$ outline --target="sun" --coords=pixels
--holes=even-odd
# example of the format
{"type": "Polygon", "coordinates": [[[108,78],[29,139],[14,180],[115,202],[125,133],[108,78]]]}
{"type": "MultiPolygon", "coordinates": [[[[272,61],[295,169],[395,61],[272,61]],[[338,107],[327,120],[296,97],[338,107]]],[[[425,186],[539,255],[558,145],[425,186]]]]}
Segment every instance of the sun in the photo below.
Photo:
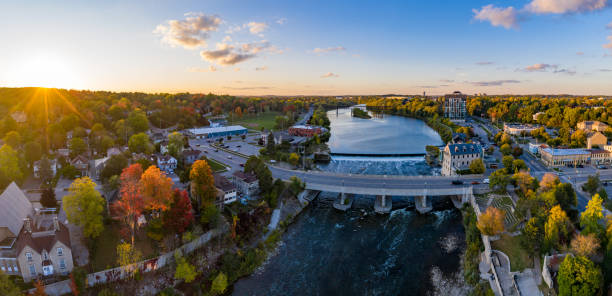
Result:
{"type": "Polygon", "coordinates": [[[54,88],[75,88],[79,87],[81,81],[75,70],[66,59],[54,54],[44,53],[46,54],[39,54],[28,57],[21,65],[20,73],[16,73],[17,78],[21,86],[43,87],[54,88]]]}

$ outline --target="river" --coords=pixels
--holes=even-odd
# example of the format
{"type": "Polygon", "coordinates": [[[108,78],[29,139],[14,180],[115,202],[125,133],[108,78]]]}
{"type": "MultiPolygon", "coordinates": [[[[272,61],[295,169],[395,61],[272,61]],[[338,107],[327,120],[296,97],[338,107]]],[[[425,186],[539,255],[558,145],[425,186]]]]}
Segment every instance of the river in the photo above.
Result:
{"type": "MultiPolygon", "coordinates": [[[[393,211],[388,215],[378,215],[373,212],[374,197],[357,195],[351,209],[346,212],[340,212],[331,207],[335,194],[322,192],[312,204],[299,215],[284,235],[276,252],[252,275],[237,282],[234,286],[233,295],[466,295],[468,290],[463,282],[460,260],[465,244],[460,212],[445,198],[432,199],[435,210],[426,215],[420,215],[414,211],[413,197],[393,197],[393,211]]],[[[425,144],[440,145],[441,141],[438,135],[421,121],[397,116],[369,119],[351,118],[349,110],[340,110],[338,118],[333,110],[329,113],[332,129],[330,144],[333,152],[417,153],[424,150],[425,144]]],[[[334,157],[331,163],[320,168],[331,171],[370,174],[425,175],[438,173],[426,165],[422,157],[394,157],[390,158],[360,157],[334,157]]]]}

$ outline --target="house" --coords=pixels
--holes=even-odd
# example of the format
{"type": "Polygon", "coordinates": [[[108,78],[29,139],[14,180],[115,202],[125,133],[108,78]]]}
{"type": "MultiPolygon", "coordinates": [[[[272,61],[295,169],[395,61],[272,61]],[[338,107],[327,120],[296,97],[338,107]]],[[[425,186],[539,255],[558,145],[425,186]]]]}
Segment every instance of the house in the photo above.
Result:
{"type": "Polygon", "coordinates": [[[113,147],[108,149],[106,154],[107,156],[108,157],[112,157],[110,156],[122,154],[122,149],[113,147]]]}
{"type": "Polygon", "coordinates": [[[57,216],[35,212],[27,197],[15,183],[11,183],[0,196],[0,269],[10,275],[21,276],[27,283],[33,279],[42,278],[57,275],[67,275],[73,270],[73,263],[69,231],[67,227],[59,222],[57,216]]]}
{"type": "Polygon", "coordinates": [[[68,158],[70,154],[70,150],[65,148],[61,148],[56,150],[57,155],[65,158],[68,158]]]}
{"type": "Polygon", "coordinates": [[[590,149],[595,147],[596,146],[599,148],[603,148],[607,143],[607,138],[605,135],[598,131],[592,131],[587,134],[587,149],[590,149]]]}
{"type": "Polygon", "coordinates": [[[168,149],[168,144],[169,144],[168,140],[164,140],[160,142],[160,153],[163,154],[168,154],[169,150],[168,149]]]}
{"type": "Polygon", "coordinates": [[[157,156],[157,167],[161,170],[169,174],[172,174],[177,167],[177,160],[173,157],[169,155],[159,155],[161,156],[157,156]]]}
{"type": "Polygon", "coordinates": [[[21,111],[16,111],[12,113],[11,116],[16,123],[25,123],[27,120],[27,116],[25,112],[21,111]]]}
{"type": "Polygon", "coordinates": [[[452,136],[452,143],[454,144],[465,143],[467,138],[466,134],[464,133],[453,133],[452,136]]]}
{"type": "Polygon", "coordinates": [[[458,171],[465,170],[469,169],[471,162],[476,159],[483,159],[483,150],[481,145],[472,143],[468,144],[462,143],[464,144],[447,144],[443,152],[442,175],[449,176],[456,175],[458,171]]]}
{"type": "Polygon", "coordinates": [[[79,171],[81,177],[90,175],[89,174],[89,160],[83,155],[79,155],[71,159],[69,163],[74,167],[75,167],[77,171],[79,171]]]}
{"type": "Polygon", "coordinates": [[[106,164],[106,162],[111,158],[108,156],[106,157],[92,160],[90,164],[91,169],[90,176],[96,180],[99,180],[100,175],[106,164]]]}
{"type": "MultiPolygon", "coordinates": [[[[56,159],[50,159],[48,160],[50,171],[51,169],[52,176],[50,177],[54,177],[55,176],[57,172],[58,164],[56,159]]],[[[37,160],[39,161],[35,161],[33,165],[33,171],[34,175],[36,178],[40,178],[40,177],[39,173],[41,168],[42,160],[37,160]]]]}
{"type": "Polygon", "coordinates": [[[256,176],[252,173],[246,173],[241,171],[237,171],[233,173],[232,180],[238,191],[242,196],[251,197],[257,194],[259,190],[259,182],[256,176]]]}
{"type": "Polygon", "coordinates": [[[202,151],[191,149],[187,149],[182,152],[183,160],[185,164],[189,164],[190,165],[194,163],[195,161],[199,159],[201,152],[202,151]]]}
{"type": "Polygon", "coordinates": [[[217,187],[218,192],[222,192],[221,199],[217,202],[224,204],[229,204],[235,202],[237,198],[237,191],[236,186],[225,177],[221,175],[215,174],[214,178],[214,182],[216,189],[217,187]]]}
{"type": "Polygon", "coordinates": [[[594,131],[603,132],[608,126],[608,125],[599,121],[585,121],[577,123],[577,129],[578,129],[589,132],[590,131],[594,131]]]}
{"type": "Polygon", "coordinates": [[[532,120],[534,121],[538,121],[538,117],[541,115],[546,114],[543,112],[538,112],[532,115],[532,120]]]}
{"type": "Polygon", "coordinates": [[[162,132],[153,132],[150,137],[151,141],[155,144],[159,143],[167,139],[166,135],[162,132]]]}

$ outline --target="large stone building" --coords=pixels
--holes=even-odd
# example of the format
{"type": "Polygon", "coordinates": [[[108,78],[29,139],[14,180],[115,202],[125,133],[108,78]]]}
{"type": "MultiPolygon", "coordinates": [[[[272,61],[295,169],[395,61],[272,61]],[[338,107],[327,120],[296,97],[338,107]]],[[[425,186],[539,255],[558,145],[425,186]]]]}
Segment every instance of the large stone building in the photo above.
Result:
{"type": "Polygon", "coordinates": [[[45,209],[35,209],[21,190],[15,183],[11,183],[0,196],[0,269],[10,275],[21,276],[26,282],[34,279],[51,277],[55,275],[67,275],[73,270],[73,264],[69,231],[66,226],[60,223],[55,214],[46,214],[45,209]]]}
{"type": "Polygon", "coordinates": [[[529,134],[534,130],[535,130],[540,127],[535,125],[525,124],[506,124],[505,122],[504,127],[504,132],[508,134],[515,135],[520,135],[523,133],[529,134]]]}
{"type": "Polygon", "coordinates": [[[595,147],[596,146],[599,148],[603,148],[607,143],[607,138],[605,135],[598,131],[592,131],[587,134],[587,149],[591,149],[595,147]]]}
{"type": "Polygon", "coordinates": [[[608,125],[599,121],[582,121],[584,122],[580,122],[577,124],[577,128],[588,132],[589,131],[596,131],[603,132],[608,126],[608,125]]]}
{"type": "Polygon", "coordinates": [[[541,150],[541,159],[548,167],[568,166],[583,165],[588,163],[591,156],[590,152],[584,149],[565,149],[545,148],[541,150]]]}
{"type": "Polygon", "coordinates": [[[458,91],[456,91],[452,94],[446,95],[444,99],[444,116],[449,119],[453,121],[465,121],[466,117],[467,117],[466,106],[467,95],[465,95],[458,91]]]}
{"type": "Polygon", "coordinates": [[[447,144],[443,152],[442,175],[449,176],[456,175],[458,171],[467,170],[473,160],[478,159],[482,159],[483,155],[483,148],[478,144],[474,144],[470,143],[468,144],[447,144]]]}

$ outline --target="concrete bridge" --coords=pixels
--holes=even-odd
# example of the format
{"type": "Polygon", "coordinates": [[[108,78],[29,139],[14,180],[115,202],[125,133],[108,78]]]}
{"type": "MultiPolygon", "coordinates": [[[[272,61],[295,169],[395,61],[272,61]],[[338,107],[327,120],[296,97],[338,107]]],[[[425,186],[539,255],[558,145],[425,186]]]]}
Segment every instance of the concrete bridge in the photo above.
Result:
{"type": "Polygon", "coordinates": [[[454,196],[460,199],[456,201],[463,203],[469,201],[469,196],[473,194],[474,187],[481,189],[489,188],[487,184],[471,184],[482,181],[483,175],[471,175],[450,177],[444,176],[397,176],[341,174],[325,172],[311,171],[307,172],[283,169],[271,166],[270,168],[274,177],[287,180],[292,176],[300,178],[306,185],[307,190],[323,191],[339,193],[336,208],[343,210],[350,208],[350,197],[355,194],[370,195],[376,196],[375,211],[382,213],[390,212],[391,206],[391,196],[415,196],[415,204],[419,212],[428,212],[431,208],[427,201],[427,196],[454,196]],[[464,184],[451,184],[456,180],[462,181],[464,184]]]}

